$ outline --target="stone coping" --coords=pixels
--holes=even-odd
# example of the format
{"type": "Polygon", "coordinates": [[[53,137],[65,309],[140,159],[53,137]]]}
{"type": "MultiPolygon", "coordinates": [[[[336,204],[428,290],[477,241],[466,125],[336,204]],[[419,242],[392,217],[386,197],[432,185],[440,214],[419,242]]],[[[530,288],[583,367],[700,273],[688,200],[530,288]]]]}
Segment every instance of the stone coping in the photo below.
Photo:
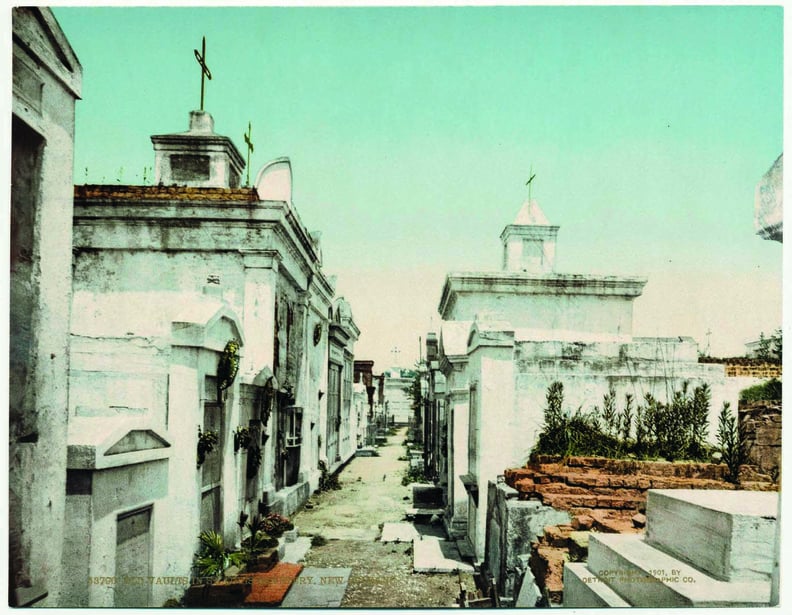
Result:
{"type": "Polygon", "coordinates": [[[256,188],[231,188],[149,185],[105,185],[88,184],[74,186],[74,200],[129,201],[140,201],[144,200],[167,201],[179,200],[196,201],[228,201],[252,203],[256,203],[260,201],[256,188]]]}

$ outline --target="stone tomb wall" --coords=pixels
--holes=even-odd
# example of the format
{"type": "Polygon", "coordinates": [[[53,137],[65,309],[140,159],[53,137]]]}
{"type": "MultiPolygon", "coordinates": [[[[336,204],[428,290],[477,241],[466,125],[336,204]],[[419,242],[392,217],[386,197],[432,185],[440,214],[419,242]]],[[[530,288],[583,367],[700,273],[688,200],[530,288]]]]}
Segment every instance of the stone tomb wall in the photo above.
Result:
{"type": "Polygon", "coordinates": [[[744,402],[740,401],[738,413],[740,425],[743,431],[747,453],[750,462],[758,467],[760,471],[775,478],[779,476],[781,467],[781,402],[744,402]]]}

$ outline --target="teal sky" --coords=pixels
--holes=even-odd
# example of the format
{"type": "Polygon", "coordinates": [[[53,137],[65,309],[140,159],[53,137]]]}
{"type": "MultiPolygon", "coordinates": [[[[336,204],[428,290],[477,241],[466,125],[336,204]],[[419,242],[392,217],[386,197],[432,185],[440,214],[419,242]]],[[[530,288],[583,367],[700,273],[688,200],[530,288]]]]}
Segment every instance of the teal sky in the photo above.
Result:
{"type": "Polygon", "coordinates": [[[83,99],[77,103],[75,183],[143,183],[143,169],[154,164],[150,135],[187,130],[188,111],[199,106],[200,72],[192,53],[205,34],[212,81],[208,82],[205,107],[214,116],[216,132],[230,136],[241,150],[248,121],[254,126],[251,178],[266,161],[285,154],[293,163],[295,205],[309,230],[322,230],[325,271],[338,275],[338,291],[349,299],[363,334],[355,354],[384,368],[395,345],[401,349],[400,363],[409,364],[417,357],[417,337],[439,321],[436,312],[445,271],[498,269],[500,258],[499,234],[527,197],[526,181],[531,164],[537,175],[533,192],[552,224],[559,224],[558,271],[648,275],[645,295],[636,302],[636,335],[692,335],[703,344],[709,327],[713,353],[742,354],[744,342],[781,325],[781,243],[760,240],[753,227],[754,186],[783,150],[783,10],[779,7],[676,7],[190,8],[54,8],[54,12],[83,66],[83,99]]]}

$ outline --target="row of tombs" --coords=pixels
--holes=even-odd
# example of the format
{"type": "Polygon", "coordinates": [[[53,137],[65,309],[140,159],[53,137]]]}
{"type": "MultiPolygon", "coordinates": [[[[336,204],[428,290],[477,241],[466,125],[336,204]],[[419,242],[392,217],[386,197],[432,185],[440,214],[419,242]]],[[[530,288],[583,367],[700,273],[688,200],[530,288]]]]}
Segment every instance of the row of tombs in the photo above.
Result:
{"type": "MultiPolygon", "coordinates": [[[[549,392],[557,385],[563,392],[563,410],[569,413],[576,408],[588,413],[597,402],[639,404],[648,399],[669,407],[675,399],[706,390],[708,407],[704,418],[705,446],[713,446],[723,405],[737,409],[740,391],[765,380],[749,372],[727,373],[724,364],[700,361],[698,344],[690,337],[649,338],[633,336],[633,304],[641,295],[648,279],[639,277],[557,273],[555,267],[558,226],[551,225],[536,201],[529,199],[502,233],[502,270],[448,273],[437,310],[442,318],[439,331],[426,334],[425,380],[428,399],[416,417],[415,438],[423,449],[425,477],[442,488],[445,531],[478,566],[496,568],[508,565],[512,571],[525,569],[515,558],[498,551],[523,531],[521,556],[529,557],[530,544],[539,533],[518,525],[508,529],[491,527],[492,483],[509,468],[521,468],[533,453],[544,425],[549,392]],[[489,540],[493,532],[503,538],[489,540]]],[[[537,528],[553,523],[540,517],[560,514],[550,505],[514,501],[515,505],[538,506],[537,528]]],[[[502,605],[518,598],[512,580],[498,585],[502,605]]],[[[780,376],[780,365],[762,365],[776,376],[780,376]]],[[[626,438],[634,438],[635,424],[626,438]]],[[[533,599],[520,606],[534,606],[533,599]]]]}
{"type": "Polygon", "coordinates": [[[292,514],[318,487],[321,479],[351,458],[370,430],[364,394],[353,387],[354,347],[360,333],[348,302],[336,294],[334,279],[323,271],[320,233],[307,230],[292,200],[292,165],[284,157],[263,166],[252,187],[241,187],[245,160],[230,138],[215,133],[213,116],[203,110],[190,112],[188,131],[153,136],[155,185],[72,185],[75,102],[81,94],[82,68],[50,9],[33,7],[14,10],[11,218],[9,433],[9,593],[12,606],[159,606],[184,592],[184,584],[159,581],[190,578],[201,531],[216,531],[229,549],[239,545],[241,517],[261,513],[292,514]]]}

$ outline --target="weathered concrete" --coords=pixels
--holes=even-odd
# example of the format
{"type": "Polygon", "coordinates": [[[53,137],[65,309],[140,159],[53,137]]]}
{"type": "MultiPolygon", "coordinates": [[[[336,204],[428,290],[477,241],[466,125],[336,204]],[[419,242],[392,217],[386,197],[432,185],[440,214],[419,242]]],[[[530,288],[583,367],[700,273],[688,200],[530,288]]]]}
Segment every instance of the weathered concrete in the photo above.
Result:
{"type": "Polygon", "coordinates": [[[286,542],[284,555],[281,561],[292,563],[298,563],[302,562],[305,556],[311,547],[311,538],[302,536],[291,542],[286,542]]]}
{"type": "Polygon", "coordinates": [[[522,501],[517,499],[517,491],[503,483],[497,484],[491,481],[488,486],[486,552],[485,566],[495,580],[500,596],[506,599],[515,599],[515,594],[526,592],[528,586],[535,584],[533,575],[528,567],[523,565],[522,556],[531,554],[531,544],[543,533],[546,526],[570,522],[570,515],[566,512],[556,510],[537,501],[522,501]]]}
{"type": "MultiPolygon", "coordinates": [[[[660,550],[648,544],[642,535],[593,534],[590,539],[588,569],[599,578],[603,580],[634,607],[701,607],[768,606],[770,602],[770,582],[743,581],[733,582],[720,581],[660,550]]],[[[569,603],[565,600],[566,606],[577,606],[569,603]]]]}
{"type": "Polygon", "coordinates": [[[564,588],[564,605],[572,605],[576,608],[629,607],[629,603],[622,598],[603,581],[589,571],[585,563],[578,563],[570,562],[565,564],[563,580],[564,588]]]}
{"type": "Polygon", "coordinates": [[[380,542],[410,542],[420,539],[420,535],[412,523],[385,523],[380,538],[380,542]]]}
{"type": "Polygon", "coordinates": [[[8,435],[8,540],[8,593],[10,606],[58,606],[61,589],[61,563],[65,511],[66,457],[69,351],[69,321],[71,290],[72,194],[75,100],[81,96],[82,67],[51,11],[43,6],[12,9],[13,63],[10,134],[3,141],[11,141],[10,216],[8,435]]]}
{"type": "Polygon", "coordinates": [[[439,539],[435,537],[425,536],[413,542],[413,568],[415,572],[451,573],[458,570],[472,572],[474,567],[463,562],[454,542],[439,539]]]}
{"type": "Polygon", "coordinates": [[[646,542],[707,572],[715,578],[723,581],[768,580],[774,565],[775,526],[778,514],[779,496],[774,492],[712,491],[680,490],[649,490],[646,508],[652,513],[647,517],[646,542]],[[684,528],[684,539],[680,535],[680,528],[684,528]]]}
{"type": "Polygon", "coordinates": [[[304,568],[289,590],[281,604],[281,608],[335,608],[340,607],[349,579],[352,568],[304,568]]]}

